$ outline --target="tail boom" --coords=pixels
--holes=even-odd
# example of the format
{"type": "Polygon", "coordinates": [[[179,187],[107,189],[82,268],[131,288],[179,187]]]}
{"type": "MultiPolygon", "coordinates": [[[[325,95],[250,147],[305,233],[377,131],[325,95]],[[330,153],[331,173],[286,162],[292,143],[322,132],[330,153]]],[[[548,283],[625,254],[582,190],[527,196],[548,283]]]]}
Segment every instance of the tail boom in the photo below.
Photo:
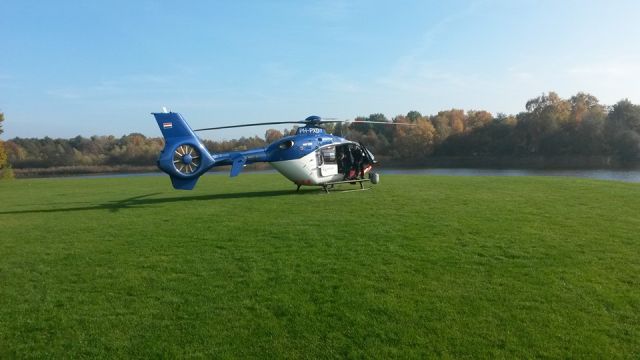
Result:
{"type": "Polygon", "coordinates": [[[189,190],[193,189],[199,177],[215,166],[231,165],[231,177],[237,176],[246,164],[267,161],[266,149],[262,148],[215,154],[211,154],[202,143],[179,113],[168,112],[164,113],[151,113],[153,114],[165,140],[165,145],[159,156],[157,163],[159,168],[170,176],[174,189],[189,190]]]}

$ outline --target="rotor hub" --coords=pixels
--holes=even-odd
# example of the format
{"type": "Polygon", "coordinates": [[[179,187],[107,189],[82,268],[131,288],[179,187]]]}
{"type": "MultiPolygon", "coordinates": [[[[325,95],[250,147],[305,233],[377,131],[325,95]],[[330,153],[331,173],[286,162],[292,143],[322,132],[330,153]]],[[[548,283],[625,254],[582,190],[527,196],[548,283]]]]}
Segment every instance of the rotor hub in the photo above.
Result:
{"type": "Polygon", "coordinates": [[[309,124],[317,125],[321,123],[322,119],[321,117],[316,115],[313,115],[306,118],[305,121],[306,122],[309,124]]]}
{"type": "Polygon", "coordinates": [[[173,157],[173,164],[175,169],[179,174],[186,175],[190,175],[196,172],[200,168],[201,162],[201,153],[198,149],[193,146],[189,144],[184,144],[177,147],[174,152],[173,157]]]}
{"type": "Polygon", "coordinates": [[[193,158],[191,154],[187,154],[182,157],[182,162],[185,164],[191,164],[193,160],[193,158]]]}

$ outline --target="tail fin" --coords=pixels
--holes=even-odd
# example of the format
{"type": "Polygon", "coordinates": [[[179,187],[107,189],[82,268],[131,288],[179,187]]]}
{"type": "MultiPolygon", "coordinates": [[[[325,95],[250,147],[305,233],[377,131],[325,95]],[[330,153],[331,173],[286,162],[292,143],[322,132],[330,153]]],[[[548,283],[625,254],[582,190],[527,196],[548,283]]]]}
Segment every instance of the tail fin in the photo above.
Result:
{"type": "Polygon", "coordinates": [[[188,125],[182,116],[178,113],[170,112],[164,113],[152,113],[154,116],[162,133],[164,138],[168,140],[175,138],[188,137],[196,137],[194,133],[188,125]]]}
{"type": "Polygon", "coordinates": [[[189,190],[193,189],[199,177],[212,167],[215,162],[213,158],[206,148],[200,141],[181,115],[179,113],[167,112],[165,113],[152,113],[156,120],[165,140],[165,146],[160,155],[157,164],[159,168],[170,176],[174,188],[178,189],[189,190]]]}

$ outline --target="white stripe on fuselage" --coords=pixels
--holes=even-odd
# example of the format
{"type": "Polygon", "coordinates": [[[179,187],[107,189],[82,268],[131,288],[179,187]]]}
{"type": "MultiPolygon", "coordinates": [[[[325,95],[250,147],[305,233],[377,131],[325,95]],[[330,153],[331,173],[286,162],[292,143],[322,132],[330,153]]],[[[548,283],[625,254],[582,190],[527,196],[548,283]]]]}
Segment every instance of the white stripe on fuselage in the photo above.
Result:
{"type": "Polygon", "coordinates": [[[320,185],[327,182],[334,181],[338,181],[343,179],[343,174],[338,174],[330,176],[322,177],[318,168],[316,151],[314,151],[299,159],[280,161],[270,163],[273,167],[283,175],[296,184],[309,185],[320,185]]]}

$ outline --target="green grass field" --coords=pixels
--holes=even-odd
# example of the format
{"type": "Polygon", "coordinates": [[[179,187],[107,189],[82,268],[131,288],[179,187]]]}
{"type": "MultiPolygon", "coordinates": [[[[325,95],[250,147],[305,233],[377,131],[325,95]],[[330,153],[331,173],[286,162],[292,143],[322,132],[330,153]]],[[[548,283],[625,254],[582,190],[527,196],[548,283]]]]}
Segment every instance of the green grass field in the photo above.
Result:
{"type": "Polygon", "coordinates": [[[173,191],[166,176],[101,179],[47,179],[0,182],[0,358],[29,357],[93,357],[348,358],[501,357],[640,358],[640,184],[561,178],[404,176],[385,176],[371,191],[323,194],[314,187],[295,194],[293,185],[277,174],[244,174],[239,177],[204,176],[193,192],[173,191]]]}

